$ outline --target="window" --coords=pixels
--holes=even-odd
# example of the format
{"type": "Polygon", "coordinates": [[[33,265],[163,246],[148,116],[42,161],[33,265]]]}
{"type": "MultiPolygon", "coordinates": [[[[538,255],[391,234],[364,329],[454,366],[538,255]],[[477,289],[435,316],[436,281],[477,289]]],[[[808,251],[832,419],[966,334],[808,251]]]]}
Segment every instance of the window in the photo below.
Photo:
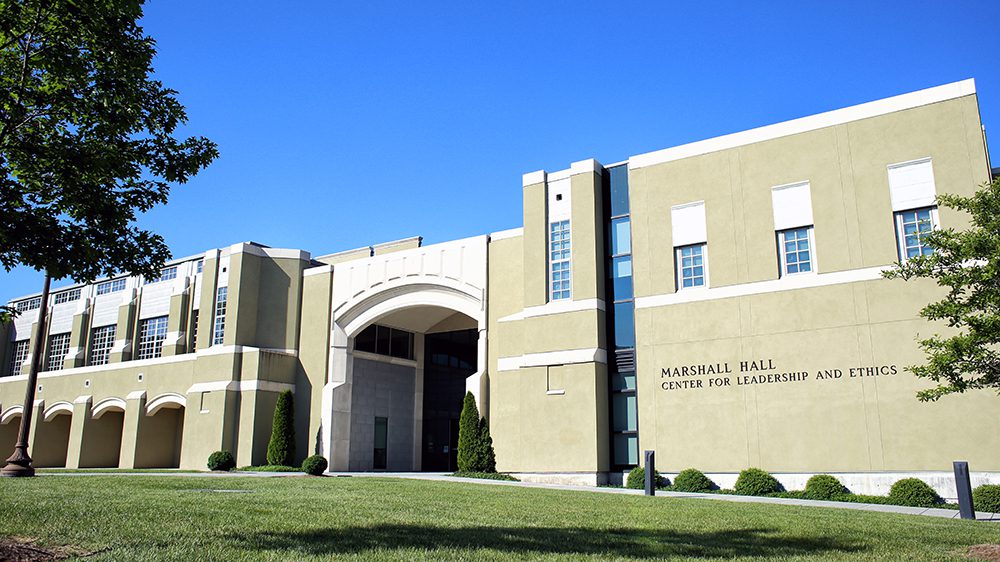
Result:
{"type": "Polygon", "coordinates": [[[550,294],[551,300],[569,299],[571,295],[570,244],[570,220],[563,220],[550,223],[550,294]]]}
{"type": "Polygon", "coordinates": [[[69,350],[70,333],[59,334],[51,335],[49,339],[49,351],[46,363],[45,371],[53,371],[62,369],[63,361],[69,350]]]}
{"type": "Polygon", "coordinates": [[[806,227],[787,230],[778,233],[779,241],[779,251],[781,272],[782,276],[815,271],[814,262],[814,257],[811,252],[813,232],[813,227],[806,227]]]}
{"type": "Polygon", "coordinates": [[[122,278],[103,282],[97,285],[96,290],[96,295],[101,295],[108,294],[124,290],[126,283],[126,279],[122,278]]]}
{"type": "Polygon", "coordinates": [[[28,310],[32,310],[40,308],[41,302],[41,297],[35,297],[30,299],[18,302],[15,305],[15,309],[19,312],[23,312],[28,310]]]}
{"type": "Polygon", "coordinates": [[[60,304],[75,301],[79,299],[81,294],[81,288],[76,288],[68,291],[64,291],[56,294],[54,298],[54,304],[60,304]]]}
{"type": "Polygon", "coordinates": [[[676,248],[677,286],[679,290],[707,286],[706,244],[697,244],[676,248]]]}
{"type": "Polygon", "coordinates": [[[373,463],[373,469],[386,469],[387,465],[387,417],[375,417],[374,428],[374,440],[373,463]]]}
{"type": "Polygon", "coordinates": [[[28,355],[30,340],[21,340],[13,342],[13,346],[10,364],[9,363],[8,374],[11,376],[20,375],[21,368],[28,355]]]}
{"type": "Polygon", "coordinates": [[[895,217],[900,261],[904,261],[917,256],[933,254],[933,248],[927,245],[926,236],[938,227],[937,209],[932,207],[896,212],[895,217]]]}
{"type": "Polygon", "coordinates": [[[225,323],[227,296],[227,287],[219,287],[217,290],[217,295],[215,309],[215,316],[214,320],[212,345],[220,345],[224,343],[225,323]]]}
{"type": "Polygon", "coordinates": [[[199,310],[193,310],[191,314],[191,332],[190,345],[188,350],[189,354],[195,352],[197,346],[198,326],[199,314],[199,310]]]}
{"type": "Polygon", "coordinates": [[[145,359],[157,358],[161,356],[163,343],[166,338],[168,320],[168,316],[161,316],[140,321],[139,338],[137,353],[135,358],[140,360],[145,359]]]}
{"type": "Polygon", "coordinates": [[[143,284],[148,284],[160,282],[168,280],[175,279],[177,274],[177,269],[176,265],[171,267],[165,268],[160,271],[160,276],[151,278],[145,280],[143,284]]]}
{"type": "Polygon", "coordinates": [[[403,330],[373,324],[361,331],[355,338],[354,350],[379,354],[404,359],[413,359],[413,345],[414,337],[413,333],[403,330]]]}
{"type": "Polygon", "coordinates": [[[198,259],[195,265],[195,270],[196,274],[199,274],[203,272],[203,259],[198,259]]]}
{"type": "Polygon", "coordinates": [[[115,339],[116,331],[116,325],[111,325],[93,328],[91,335],[91,342],[90,365],[103,365],[108,363],[109,355],[115,339]]]}

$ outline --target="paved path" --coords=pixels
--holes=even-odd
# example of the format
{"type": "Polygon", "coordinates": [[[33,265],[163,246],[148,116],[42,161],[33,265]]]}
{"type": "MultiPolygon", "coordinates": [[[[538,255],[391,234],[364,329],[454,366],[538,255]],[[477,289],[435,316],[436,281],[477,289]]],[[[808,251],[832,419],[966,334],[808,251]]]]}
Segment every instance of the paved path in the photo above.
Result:
{"type": "MultiPolygon", "coordinates": [[[[870,511],[916,515],[955,519],[959,518],[958,510],[844,502],[784,498],[658,491],[656,498],[674,497],[748,503],[762,503],[870,511]]],[[[609,487],[599,487],[521,482],[454,477],[447,473],[381,472],[333,472],[326,475],[333,477],[396,478],[521,487],[615,494],[642,495],[644,490],[609,487]]],[[[252,472],[244,471],[228,472],[189,472],[173,471],[151,472],[63,472],[53,470],[38,473],[43,476],[134,476],[139,475],[160,476],[217,477],[277,477],[304,476],[303,472],[252,472]]],[[[976,512],[976,520],[1000,522],[1000,513],[976,512]]]]}

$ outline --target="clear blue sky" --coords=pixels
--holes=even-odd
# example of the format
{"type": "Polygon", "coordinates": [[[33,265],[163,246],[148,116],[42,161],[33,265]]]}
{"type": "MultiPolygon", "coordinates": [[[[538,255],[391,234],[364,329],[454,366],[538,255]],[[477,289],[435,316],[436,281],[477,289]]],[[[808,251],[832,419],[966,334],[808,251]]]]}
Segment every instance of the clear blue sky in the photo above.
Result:
{"type": "MultiPolygon", "coordinates": [[[[208,2],[201,0],[151,0],[143,26],[158,41],[157,76],[178,91],[190,117],[186,133],[205,135],[219,143],[221,158],[192,181],[173,190],[170,203],[145,215],[140,223],[164,235],[176,258],[247,240],[322,254],[418,234],[427,244],[521,226],[521,174],[539,169],[558,170],[590,156],[608,164],[637,154],[964,79],[976,78],[983,121],[992,135],[996,166],[1000,141],[1000,2],[995,0],[802,2],[794,1],[748,2],[442,2],[420,7],[408,2],[208,2]]],[[[0,301],[40,290],[41,274],[23,268],[0,274],[0,301]]]]}

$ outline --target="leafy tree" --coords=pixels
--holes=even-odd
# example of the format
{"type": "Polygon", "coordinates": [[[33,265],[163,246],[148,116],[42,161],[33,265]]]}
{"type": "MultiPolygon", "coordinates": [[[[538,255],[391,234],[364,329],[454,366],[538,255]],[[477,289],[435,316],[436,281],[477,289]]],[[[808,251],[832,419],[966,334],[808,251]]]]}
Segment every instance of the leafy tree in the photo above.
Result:
{"type": "Polygon", "coordinates": [[[81,282],[122,271],[153,275],[171,255],[161,236],[135,226],[136,214],[166,202],[171,183],[183,183],[217,157],[216,144],[202,137],[176,138],[178,128],[187,118],[175,92],[151,77],[155,43],[138,24],[144,0],[0,0],[0,262],[8,271],[19,263],[47,273],[54,279],[71,277],[81,282]]]}
{"type": "MultiPolygon", "coordinates": [[[[20,264],[45,272],[38,332],[43,334],[50,280],[70,277],[80,282],[123,271],[153,276],[170,254],[161,236],[135,226],[136,215],[166,202],[171,183],[184,183],[219,156],[215,143],[202,137],[177,138],[178,126],[186,122],[186,112],[173,91],[151,77],[155,43],[138,25],[144,0],[0,0],[0,263],[7,271],[20,264]]],[[[43,338],[38,338],[33,347],[23,415],[14,451],[2,473],[11,476],[33,476],[27,443],[43,338]]],[[[9,321],[16,311],[0,306],[0,321],[9,321]]]]}
{"type": "Polygon", "coordinates": [[[295,454],[293,395],[291,391],[287,390],[280,394],[277,400],[272,425],[272,432],[268,446],[266,458],[269,465],[292,466],[295,454]]]}
{"type": "Polygon", "coordinates": [[[925,235],[922,240],[933,249],[933,253],[912,258],[885,273],[886,278],[930,278],[949,291],[945,297],[924,307],[919,314],[930,321],[941,321],[954,330],[947,336],[936,334],[918,342],[928,357],[926,364],[906,367],[914,375],[938,383],[935,387],[917,392],[920,401],[933,401],[945,395],[973,389],[993,389],[1000,392],[1000,177],[984,185],[972,196],[947,194],[936,197],[939,205],[968,213],[971,218],[971,227],[960,232],[952,228],[937,230],[925,235]]]}

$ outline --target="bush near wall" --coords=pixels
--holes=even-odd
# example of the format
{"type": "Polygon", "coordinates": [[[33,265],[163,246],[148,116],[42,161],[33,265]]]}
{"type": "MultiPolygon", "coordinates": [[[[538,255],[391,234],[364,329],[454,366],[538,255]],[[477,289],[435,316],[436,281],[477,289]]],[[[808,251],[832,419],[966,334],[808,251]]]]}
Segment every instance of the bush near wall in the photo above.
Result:
{"type": "Polygon", "coordinates": [[[987,484],[979,486],[973,490],[973,502],[976,510],[985,512],[1000,513],[1000,485],[987,484]]]}
{"type": "Polygon", "coordinates": [[[697,493],[711,491],[717,487],[714,482],[699,470],[693,468],[689,468],[681,471],[674,480],[673,487],[674,491],[697,493]]]}
{"type": "Polygon", "coordinates": [[[784,489],[774,477],[764,470],[756,468],[749,468],[741,471],[734,486],[735,493],[740,495],[761,496],[780,492],[784,489]]]}
{"type": "Polygon", "coordinates": [[[302,471],[313,476],[318,476],[323,474],[328,467],[328,463],[324,456],[318,455],[312,455],[304,460],[301,467],[302,471]]]}
{"type": "Polygon", "coordinates": [[[896,505],[919,507],[931,507],[943,503],[942,499],[933,488],[923,481],[917,478],[905,478],[894,483],[890,489],[889,498],[892,503],[896,505]]]}
{"type": "Polygon", "coordinates": [[[269,465],[292,466],[294,461],[295,449],[293,396],[291,391],[286,390],[279,395],[275,408],[272,424],[272,432],[267,450],[266,458],[269,465]]]}
{"type": "MultiPolygon", "coordinates": [[[[645,489],[645,471],[643,467],[637,466],[630,471],[626,480],[626,488],[635,489],[645,489]]],[[[654,484],[656,488],[663,488],[669,486],[669,481],[658,472],[654,470],[654,484]]]]}
{"type": "Polygon", "coordinates": [[[221,450],[213,453],[208,457],[207,467],[213,471],[231,471],[236,465],[235,459],[229,451],[221,450]]]}
{"type": "Polygon", "coordinates": [[[830,475],[824,474],[818,474],[809,478],[805,486],[804,495],[807,499],[822,500],[835,500],[849,492],[838,479],[830,475]]]}

